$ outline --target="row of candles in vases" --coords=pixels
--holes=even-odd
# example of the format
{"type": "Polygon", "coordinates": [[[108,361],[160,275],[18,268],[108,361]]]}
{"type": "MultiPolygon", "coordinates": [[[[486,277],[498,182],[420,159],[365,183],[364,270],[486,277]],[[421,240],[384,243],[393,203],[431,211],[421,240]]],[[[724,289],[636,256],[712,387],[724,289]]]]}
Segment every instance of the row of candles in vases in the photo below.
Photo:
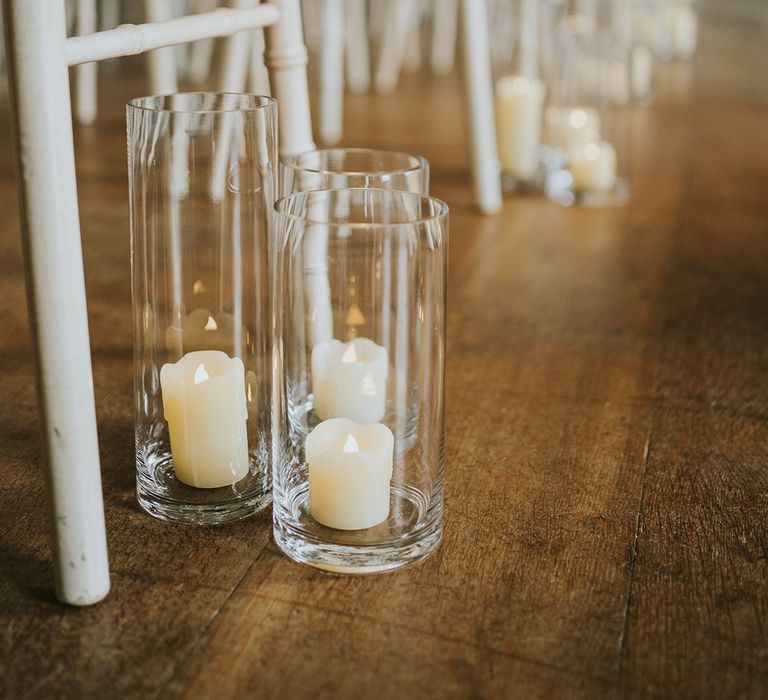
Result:
{"type": "MultiPolygon", "coordinates": [[[[312,348],[311,360],[315,414],[321,420],[306,438],[305,453],[308,466],[310,513],[316,521],[328,527],[344,530],[355,530],[372,527],[386,520],[389,514],[394,442],[393,431],[380,422],[385,416],[388,367],[387,349],[366,338],[355,338],[347,342],[334,339],[320,342],[312,348]]],[[[215,349],[188,351],[179,361],[162,365],[160,377],[164,415],[168,425],[176,479],[189,486],[206,489],[231,485],[244,478],[249,472],[247,393],[255,390],[241,359],[215,349]]],[[[192,311],[185,319],[183,329],[170,328],[167,339],[183,335],[185,347],[215,347],[220,324],[232,325],[226,314],[213,315],[204,309],[192,311]]]]}
{"type": "Polygon", "coordinates": [[[499,153],[503,172],[522,182],[534,182],[539,172],[539,151],[542,141],[542,121],[547,129],[549,144],[563,152],[573,179],[572,184],[575,191],[606,190],[614,188],[617,176],[617,154],[613,144],[601,138],[601,120],[597,110],[586,105],[569,108],[551,108],[547,110],[546,119],[542,120],[546,88],[539,79],[520,76],[507,76],[498,81],[496,87],[496,104],[499,153]]]}
{"type": "Polygon", "coordinates": [[[649,16],[647,8],[638,5],[634,31],[629,22],[629,6],[618,2],[611,9],[614,27],[610,30],[597,33],[596,7],[590,2],[575,3],[576,14],[562,16],[555,30],[558,58],[556,69],[549,61],[546,81],[540,78],[538,32],[540,9],[535,0],[520,0],[517,32],[518,68],[496,81],[495,96],[498,149],[503,173],[510,189],[545,188],[558,201],[570,203],[583,193],[604,193],[604,197],[583,199],[584,203],[621,201],[620,192],[626,193],[626,186],[617,188],[619,159],[615,139],[622,136],[616,120],[617,109],[630,103],[633,96],[646,100],[651,92],[654,59],[651,46],[658,54],[689,58],[696,47],[697,21],[695,12],[687,4],[672,4],[649,16]],[[573,196],[565,198],[558,195],[566,187],[573,196]],[[632,38],[635,34],[643,37],[641,42],[632,38]],[[614,199],[606,195],[614,191],[614,199]]]}

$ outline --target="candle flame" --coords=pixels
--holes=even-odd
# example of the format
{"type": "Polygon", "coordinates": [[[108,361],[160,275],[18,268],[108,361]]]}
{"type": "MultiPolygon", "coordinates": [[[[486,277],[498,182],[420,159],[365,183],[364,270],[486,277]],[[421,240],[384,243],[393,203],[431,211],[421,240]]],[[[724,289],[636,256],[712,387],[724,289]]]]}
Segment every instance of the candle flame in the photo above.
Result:
{"type": "Polygon", "coordinates": [[[358,304],[353,302],[349,308],[346,317],[346,321],[347,325],[354,326],[363,325],[366,319],[361,309],[358,304]]]}
{"type": "Polygon", "coordinates": [[[196,385],[201,383],[207,381],[210,377],[202,362],[197,368],[194,374],[193,383],[196,385]]]}
{"type": "Polygon", "coordinates": [[[218,325],[213,317],[209,315],[207,321],[205,325],[204,330],[209,331],[215,331],[218,329],[218,325]]]}
{"type": "Polygon", "coordinates": [[[352,434],[348,434],[346,441],[343,447],[343,453],[352,453],[359,452],[359,446],[356,440],[352,434]]]}
{"type": "Polygon", "coordinates": [[[192,290],[194,295],[205,293],[207,290],[202,280],[198,279],[193,284],[192,290]]]}
{"type": "Polygon", "coordinates": [[[346,363],[353,363],[358,361],[356,350],[354,343],[350,343],[342,355],[341,362],[346,363]]]}

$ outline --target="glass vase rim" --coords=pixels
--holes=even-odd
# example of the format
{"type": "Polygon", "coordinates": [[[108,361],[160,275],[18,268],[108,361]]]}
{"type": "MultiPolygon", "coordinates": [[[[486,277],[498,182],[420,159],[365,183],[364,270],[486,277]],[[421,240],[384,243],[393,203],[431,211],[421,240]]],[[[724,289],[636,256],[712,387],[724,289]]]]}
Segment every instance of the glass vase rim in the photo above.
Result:
{"type": "Polygon", "coordinates": [[[277,105],[277,100],[271,96],[227,91],[186,91],[182,92],[148,95],[132,98],[126,102],[126,108],[153,113],[184,114],[217,114],[251,112],[272,108],[277,105]],[[187,109],[168,107],[162,107],[148,104],[150,100],[160,100],[165,98],[182,97],[196,97],[201,98],[207,96],[218,98],[229,96],[248,99],[249,104],[243,105],[241,101],[236,106],[229,108],[218,107],[209,109],[201,108],[191,108],[187,109]]]}
{"type": "Polygon", "coordinates": [[[360,147],[328,147],[306,151],[296,154],[280,156],[280,164],[295,171],[301,171],[314,174],[323,175],[376,176],[387,175],[397,175],[416,172],[429,167],[429,162],[425,157],[403,151],[360,147]],[[403,156],[416,162],[410,167],[405,167],[386,169],[356,170],[305,167],[299,164],[299,159],[313,154],[330,153],[334,152],[359,154],[365,153],[403,156]]]}
{"type": "Polygon", "coordinates": [[[330,188],[295,192],[279,198],[275,201],[274,208],[276,215],[291,221],[301,221],[307,224],[326,226],[331,228],[366,229],[392,228],[419,225],[447,218],[449,211],[448,205],[442,200],[432,196],[410,191],[375,188],[358,187],[354,188],[330,188]],[[429,215],[415,217],[406,221],[387,222],[381,221],[343,221],[323,220],[285,211],[284,207],[286,202],[319,194],[338,194],[343,192],[364,192],[395,197],[417,199],[421,202],[427,201],[436,208],[435,212],[429,215]]]}

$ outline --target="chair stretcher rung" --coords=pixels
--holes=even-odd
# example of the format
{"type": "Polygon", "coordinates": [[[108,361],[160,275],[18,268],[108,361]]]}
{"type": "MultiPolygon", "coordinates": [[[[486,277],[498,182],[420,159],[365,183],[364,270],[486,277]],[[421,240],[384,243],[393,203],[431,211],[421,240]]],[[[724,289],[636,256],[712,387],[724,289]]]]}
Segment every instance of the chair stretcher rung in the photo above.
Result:
{"type": "Polygon", "coordinates": [[[140,54],[153,49],[215,37],[228,36],[240,31],[271,25],[278,20],[279,10],[274,5],[264,4],[257,7],[244,9],[226,8],[166,21],[136,25],[124,25],[114,29],[83,36],[70,37],[66,41],[66,59],[70,66],[117,57],[140,54]]]}

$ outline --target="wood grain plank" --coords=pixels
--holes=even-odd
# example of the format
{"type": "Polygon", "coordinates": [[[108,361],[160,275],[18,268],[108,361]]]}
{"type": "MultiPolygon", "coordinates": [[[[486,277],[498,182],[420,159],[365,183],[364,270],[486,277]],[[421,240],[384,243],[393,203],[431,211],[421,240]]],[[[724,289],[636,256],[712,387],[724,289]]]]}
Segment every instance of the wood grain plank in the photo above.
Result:
{"type": "Polygon", "coordinates": [[[3,602],[3,623],[0,629],[0,696],[8,698],[147,697],[156,693],[173,673],[177,664],[194,645],[199,635],[213,619],[228,594],[196,586],[194,581],[171,583],[113,574],[113,589],[108,599],[98,607],[82,610],[66,608],[51,598],[49,581],[50,572],[45,561],[29,560],[0,565],[0,596],[3,602]]]}
{"type": "Polygon", "coordinates": [[[699,82],[697,109],[706,110],[708,119],[696,119],[692,106],[687,113],[691,134],[679,225],[671,252],[656,401],[623,649],[620,684],[625,691],[663,697],[765,697],[768,686],[768,555],[768,264],[768,198],[756,183],[768,180],[768,165],[758,144],[768,143],[764,104],[765,84],[739,96],[739,103],[722,102],[722,93],[744,90],[737,68],[748,56],[763,71],[768,69],[768,55],[757,56],[758,34],[722,30],[703,60],[720,64],[712,71],[721,83],[699,82]],[[738,45],[738,60],[727,60],[738,45]]]}
{"type": "Polygon", "coordinates": [[[685,698],[763,697],[768,687],[768,598],[765,591],[768,578],[768,527],[766,520],[768,505],[768,411],[757,417],[672,407],[660,411],[654,424],[626,638],[624,642],[621,687],[653,696],[685,698]]]}

